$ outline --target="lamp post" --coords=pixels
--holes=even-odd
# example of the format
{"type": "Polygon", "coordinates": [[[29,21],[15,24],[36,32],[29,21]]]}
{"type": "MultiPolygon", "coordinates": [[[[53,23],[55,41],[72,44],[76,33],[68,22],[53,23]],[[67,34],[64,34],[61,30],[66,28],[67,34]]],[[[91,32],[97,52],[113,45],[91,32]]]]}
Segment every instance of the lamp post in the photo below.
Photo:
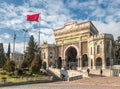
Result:
{"type": "MultiPolygon", "coordinates": [[[[24,33],[24,53],[25,55],[25,47],[26,37],[26,33],[29,31],[27,29],[23,29],[24,33]]],[[[23,57],[24,60],[24,55],[23,57]]]]}
{"type": "Polygon", "coordinates": [[[13,42],[13,61],[14,59],[14,55],[15,49],[15,45],[16,33],[14,31],[13,42]]]}

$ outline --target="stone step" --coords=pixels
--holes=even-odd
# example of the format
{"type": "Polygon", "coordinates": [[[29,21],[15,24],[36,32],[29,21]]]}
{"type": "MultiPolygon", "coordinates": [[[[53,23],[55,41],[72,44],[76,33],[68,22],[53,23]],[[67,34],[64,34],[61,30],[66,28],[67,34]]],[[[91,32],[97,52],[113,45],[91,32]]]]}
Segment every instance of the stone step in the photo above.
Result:
{"type": "Polygon", "coordinates": [[[53,74],[54,72],[54,76],[55,75],[60,78],[61,78],[61,74],[65,75],[65,80],[68,80],[68,78],[72,80],[76,79],[80,79],[84,77],[88,77],[87,73],[85,72],[81,72],[77,70],[62,70],[54,68],[49,68],[49,72],[50,70],[53,74]]]}

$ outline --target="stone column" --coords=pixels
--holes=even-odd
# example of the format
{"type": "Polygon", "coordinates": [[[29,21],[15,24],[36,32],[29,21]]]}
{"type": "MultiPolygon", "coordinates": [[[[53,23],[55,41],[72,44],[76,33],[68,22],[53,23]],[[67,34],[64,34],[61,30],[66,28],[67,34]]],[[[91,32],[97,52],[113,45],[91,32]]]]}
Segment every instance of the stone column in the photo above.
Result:
{"type": "Polygon", "coordinates": [[[95,67],[96,63],[95,65],[96,62],[94,58],[93,61],[93,69],[96,69],[96,65],[95,67]]]}
{"type": "Polygon", "coordinates": [[[82,58],[80,58],[80,69],[82,69],[82,58]]]}
{"type": "MultiPolygon", "coordinates": [[[[79,68],[81,71],[82,67],[82,59],[81,55],[82,55],[81,45],[81,41],[79,43],[79,68]]],[[[81,35],[80,38],[81,39],[81,35]]]]}
{"type": "Polygon", "coordinates": [[[89,56],[88,57],[88,68],[91,69],[91,60],[89,56]]]}
{"type": "Polygon", "coordinates": [[[105,58],[103,58],[102,61],[102,69],[105,69],[106,67],[105,58]]]}
{"type": "Polygon", "coordinates": [[[80,70],[80,58],[78,56],[78,64],[77,69],[80,70]]]}
{"type": "Polygon", "coordinates": [[[64,69],[64,66],[65,62],[64,64],[65,60],[63,58],[62,60],[62,69],[64,69]]]}
{"type": "Polygon", "coordinates": [[[62,70],[64,67],[64,58],[63,60],[64,56],[64,47],[63,49],[64,44],[62,44],[61,52],[62,64],[62,70]]]}

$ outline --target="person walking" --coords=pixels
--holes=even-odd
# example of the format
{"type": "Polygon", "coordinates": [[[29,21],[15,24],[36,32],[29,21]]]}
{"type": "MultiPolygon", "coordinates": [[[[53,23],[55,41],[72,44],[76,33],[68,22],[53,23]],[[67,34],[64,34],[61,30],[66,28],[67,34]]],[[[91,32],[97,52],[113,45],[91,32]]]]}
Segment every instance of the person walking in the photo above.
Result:
{"type": "Polygon", "coordinates": [[[104,70],[100,69],[100,74],[102,78],[103,71],[104,70]]]}
{"type": "Polygon", "coordinates": [[[89,67],[87,70],[88,76],[89,76],[90,71],[89,67]]]}

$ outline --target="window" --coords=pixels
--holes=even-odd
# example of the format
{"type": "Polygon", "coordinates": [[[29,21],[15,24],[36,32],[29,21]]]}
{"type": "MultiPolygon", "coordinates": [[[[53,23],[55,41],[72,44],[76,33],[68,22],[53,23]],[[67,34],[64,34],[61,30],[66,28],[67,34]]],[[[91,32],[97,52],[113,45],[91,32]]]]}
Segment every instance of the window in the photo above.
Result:
{"type": "Polygon", "coordinates": [[[45,59],[46,57],[45,51],[44,54],[43,58],[45,59]]]}
{"type": "Polygon", "coordinates": [[[101,53],[100,52],[100,47],[101,46],[97,45],[97,54],[101,53]]]}
{"type": "Polygon", "coordinates": [[[108,53],[110,53],[110,43],[109,45],[110,42],[108,40],[106,47],[107,54],[108,53]]]}
{"type": "Polygon", "coordinates": [[[49,57],[52,58],[53,58],[53,54],[54,53],[50,52],[49,57]]]}

